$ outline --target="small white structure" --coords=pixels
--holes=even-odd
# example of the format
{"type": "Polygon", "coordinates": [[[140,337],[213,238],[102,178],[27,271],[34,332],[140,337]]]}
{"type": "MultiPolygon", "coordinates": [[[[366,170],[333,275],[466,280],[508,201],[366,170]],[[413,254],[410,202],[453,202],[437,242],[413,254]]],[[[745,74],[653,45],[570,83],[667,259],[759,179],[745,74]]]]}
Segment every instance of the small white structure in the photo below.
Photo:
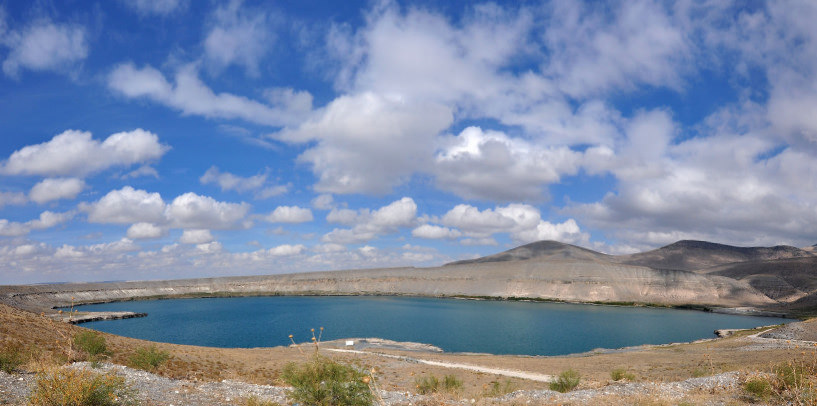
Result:
{"type": "Polygon", "coordinates": [[[355,346],[354,345],[354,341],[352,340],[346,340],[345,343],[346,346],[349,347],[355,346]]]}

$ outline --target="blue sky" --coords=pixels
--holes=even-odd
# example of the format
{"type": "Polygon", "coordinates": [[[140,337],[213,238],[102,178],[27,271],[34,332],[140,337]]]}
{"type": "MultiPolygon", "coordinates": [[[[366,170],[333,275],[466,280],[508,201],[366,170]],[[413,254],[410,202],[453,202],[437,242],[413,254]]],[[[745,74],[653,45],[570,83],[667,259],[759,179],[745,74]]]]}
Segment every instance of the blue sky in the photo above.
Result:
{"type": "Polygon", "coordinates": [[[113,1],[0,1],[0,283],[157,279],[396,266],[429,266],[490,253],[547,238],[616,254],[652,249],[682,239],[701,239],[737,245],[813,245],[817,240],[817,11],[814,2],[597,1],[486,2],[312,1],[288,2],[152,0],[113,1]]]}

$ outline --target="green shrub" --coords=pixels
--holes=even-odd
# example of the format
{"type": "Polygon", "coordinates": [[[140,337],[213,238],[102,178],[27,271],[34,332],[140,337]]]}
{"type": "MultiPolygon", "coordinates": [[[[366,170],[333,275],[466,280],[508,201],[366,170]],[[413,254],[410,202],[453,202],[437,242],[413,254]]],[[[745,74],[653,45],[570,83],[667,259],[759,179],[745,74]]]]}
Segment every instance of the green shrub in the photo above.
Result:
{"type": "Polygon", "coordinates": [[[446,391],[450,392],[455,393],[462,389],[463,385],[462,381],[458,379],[453,375],[446,375],[443,380],[443,386],[446,391]]]}
{"type": "Polygon", "coordinates": [[[576,370],[569,369],[569,370],[561,372],[555,381],[551,382],[549,386],[551,390],[557,391],[563,393],[569,392],[577,387],[580,381],[580,375],[576,370]]]}
{"type": "Polygon", "coordinates": [[[771,383],[768,379],[761,377],[755,377],[746,381],[743,386],[745,390],[754,396],[758,398],[765,399],[773,393],[774,389],[771,383]]]}
{"type": "Polygon", "coordinates": [[[787,388],[800,388],[809,375],[808,369],[805,365],[789,362],[789,363],[777,365],[774,369],[774,371],[781,383],[787,388]]]}
{"type": "Polygon", "coordinates": [[[170,358],[170,354],[164,351],[159,350],[154,344],[148,347],[140,347],[129,357],[129,365],[135,368],[147,371],[153,371],[170,358]]]}
{"type": "Polygon", "coordinates": [[[287,394],[293,401],[304,405],[325,406],[354,406],[371,405],[373,397],[369,385],[369,376],[349,365],[342,364],[316,354],[309,362],[302,364],[290,363],[285,366],[281,375],[282,379],[294,388],[287,394]]]}
{"type": "Polygon", "coordinates": [[[7,373],[12,373],[25,362],[26,358],[23,353],[22,345],[15,343],[13,344],[7,343],[0,347],[0,370],[1,370],[7,373]]]}
{"type": "Polygon", "coordinates": [[[106,343],[106,340],[104,336],[96,331],[87,330],[76,334],[73,339],[75,346],[82,351],[88,354],[89,358],[92,362],[97,362],[102,357],[109,355],[106,343]]]}
{"type": "Polygon", "coordinates": [[[439,389],[440,383],[438,378],[433,375],[428,376],[418,377],[415,378],[415,386],[417,389],[419,394],[428,394],[437,392],[439,389]]]}
{"type": "Polygon", "coordinates": [[[100,406],[132,404],[134,399],[132,393],[125,383],[124,378],[111,375],[103,375],[90,372],[86,370],[68,369],[55,369],[38,374],[29,400],[31,405],[36,406],[100,406]]]}
{"type": "Polygon", "coordinates": [[[611,371],[611,378],[615,381],[621,381],[619,380],[625,379],[631,381],[635,380],[635,378],[634,374],[630,373],[627,372],[626,369],[622,368],[618,368],[611,371]]]}

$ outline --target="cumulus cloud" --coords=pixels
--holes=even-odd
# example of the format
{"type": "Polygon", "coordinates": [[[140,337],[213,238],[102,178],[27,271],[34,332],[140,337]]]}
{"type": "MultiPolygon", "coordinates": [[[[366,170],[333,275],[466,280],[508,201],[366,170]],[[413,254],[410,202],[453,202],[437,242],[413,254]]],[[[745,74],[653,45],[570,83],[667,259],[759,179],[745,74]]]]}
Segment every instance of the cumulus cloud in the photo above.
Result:
{"type": "Polygon", "coordinates": [[[426,224],[414,230],[413,235],[423,238],[456,238],[463,236],[461,243],[465,245],[497,245],[493,235],[501,233],[508,234],[515,243],[526,243],[541,240],[553,240],[569,243],[580,243],[585,244],[589,242],[589,235],[581,231],[574,219],[569,219],[562,223],[553,223],[543,220],[539,210],[533,206],[522,204],[512,204],[502,207],[490,208],[482,210],[476,207],[460,203],[449,211],[438,221],[447,227],[426,224]]]}
{"type": "Polygon", "coordinates": [[[6,75],[17,78],[21,69],[37,71],[48,71],[67,72],[87,57],[89,50],[84,27],[67,24],[56,24],[46,19],[34,22],[20,31],[12,31],[7,33],[0,39],[1,43],[10,48],[8,55],[2,65],[3,70],[6,75]]]}
{"type": "Polygon", "coordinates": [[[75,178],[47,178],[33,186],[29,193],[30,199],[35,202],[41,204],[51,201],[63,199],[74,199],[86,186],[83,180],[75,178]]]}
{"type": "Polygon", "coordinates": [[[308,162],[319,179],[315,187],[316,191],[330,193],[387,193],[395,186],[406,182],[419,166],[427,165],[433,152],[433,141],[435,136],[450,125],[453,119],[450,109],[442,105],[368,93],[352,96],[343,96],[335,100],[318,114],[295,129],[286,129],[271,136],[278,139],[294,143],[317,143],[299,157],[299,161],[308,162]]]}
{"type": "Polygon", "coordinates": [[[459,230],[427,224],[424,224],[412,230],[412,235],[416,237],[430,239],[454,239],[459,237],[463,234],[459,230]]]}
{"type": "Polygon", "coordinates": [[[17,237],[27,235],[33,230],[41,230],[50,228],[66,222],[73,218],[74,212],[69,212],[57,213],[49,211],[43,211],[38,218],[23,223],[11,221],[4,219],[0,219],[0,236],[13,237],[17,237]]]}
{"type": "Polygon", "coordinates": [[[128,98],[145,98],[178,110],[185,115],[200,115],[208,118],[239,119],[258,124],[278,127],[300,122],[303,116],[301,100],[279,100],[283,102],[294,102],[296,106],[284,105],[270,105],[241,96],[228,93],[216,93],[200,80],[194,66],[186,66],[179,69],[174,78],[176,84],[171,84],[161,72],[147,65],[141,69],[130,63],[119,64],[109,75],[107,83],[109,88],[128,98]]]}
{"type": "Polygon", "coordinates": [[[169,204],[164,201],[159,193],[152,193],[127,186],[117,190],[113,190],[94,203],[82,203],[79,208],[88,213],[88,221],[94,223],[103,223],[126,224],[149,223],[138,227],[132,231],[138,235],[143,232],[153,236],[158,232],[154,227],[167,227],[189,229],[229,229],[245,227],[243,222],[251,206],[245,203],[231,203],[218,201],[208,196],[202,196],[191,192],[180,195],[169,204]]]}
{"type": "Polygon", "coordinates": [[[242,65],[250,75],[257,76],[259,63],[265,56],[273,50],[276,37],[272,30],[273,22],[272,16],[263,10],[251,9],[244,6],[242,0],[232,0],[215,9],[213,16],[213,23],[204,40],[205,58],[215,69],[220,70],[232,64],[242,65]]]}
{"type": "Polygon", "coordinates": [[[301,223],[313,221],[313,215],[310,209],[296,206],[279,206],[269,214],[263,217],[265,221],[273,223],[301,223]]]}
{"type": "Polygon", "coordinates": [[[0,191],[0,208],[1,208],[7,205],[22,205],[27,204],[28,200],[27,196],[23,193],[19,192],[4,192],[0,191]]]}
{"type": "Polygon", "coordinates": [[[157,160],[170,148],[160,143],[157,135],[141,129],[113,134],[101,142],[92,138],[92,133],[72,130],[66,131],[43,143],[27,146],[12,153],[9,158],[0,163],[0,173],[10,175],[76,176],[83,177],[116,166],[125,166],[157,160]]]}
{"type": "Polygon", "coordinates": [[[322,237],[322,241],[326,243],[345,244],[353,244],[365,242],[386,234],[394,233],[404,227],[410,227],[416,223],[417,207],[413,199],[406,197],[373,211],[365,209],[350,213],[346,212],[344,216],[354,215],[356,220],[354,227],[347,229],[335,229],[322,237]]]}
{"type": "Polygon", "coordinates": [[[126,233],[127,238],[134,240],[141,239],[153,239],[161,237],[167,233],[165,229],[152,223],[139,222],[134,224],[129,227],[126,233]]]}
{"type": "Polygon", "coordinates": [[[159,193],[152,193],[127,186],[121,189],[111,191],[96,202],[89,204],[85,203],[80,205],[80,209],[88,213],[88,221],[94,223],[113,223],[118,224],[141,223],[162,223],[166,222],[165,211],[166,205],[159,193]]]}
{"type": "Polygon", "coordinates": [[[217,167],[213,166],[206,171],[204,175],[200,177],[200,183],[205,184],[214,183],[218,184],[222,191],[233,190],[240,192],[244,192],[259,189],[265,184],[267,176],[264,174],[255,175],[250,177],[242,177],[226,172],[221,172],[217,167]]]}
{"type": "Polygon", "coordinates": [[[179,240],[180,243],[187,244],[207,244],[213,242],[214,238],[209,230],[203,229],[197,229],[193,230],[184,230],[179,240]]]}
{"type": "Polygon", "coordinates": [[[507,201],[530,200],[540,200],[545,194],[543,187],[548,184],[558,182],[562,175],[571,175],[576,173],[582,162],[583,155],[566,147],[556,147],[538,146],[522,139],[509,137],[503,133],[494,131],[484,131],[478,127],[468,127],[457,136],[446,140],[443,147],[437,152],[434,169],[437,184],[441,189],[452,191],[463,198],[507,201]]]}
{"type": "Polygon", "coordinates": [[[245,203],[236,203],[220,202],[208,196],[203,196],[190,192],[175,198],[167,207],[167,215],[174,227],[183,228],[218,229],[227,229],[243,227],[242,221],[246,216],[251,206],[245,203]]]}

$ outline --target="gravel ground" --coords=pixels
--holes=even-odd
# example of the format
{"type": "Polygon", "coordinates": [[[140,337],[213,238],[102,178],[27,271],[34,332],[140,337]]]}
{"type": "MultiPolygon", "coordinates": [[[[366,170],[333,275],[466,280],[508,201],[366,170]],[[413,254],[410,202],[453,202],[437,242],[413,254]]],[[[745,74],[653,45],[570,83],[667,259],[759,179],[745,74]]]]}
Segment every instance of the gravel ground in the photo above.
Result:
{"type": "MultiPolygon", "coordinates": [[[[165,378],[147,372],[113,364],[104,364],[95,371],[111,373],[124,377],[129,386],[136,392],[139,404],[161,406],[199,405],[203,406],[228,405],[243,405],[250,398],[287,404],[285,394],[286,388],[251,384],[227,380],[219,382],[195,382],[165,378]]],[[[663,383],[649,382],[617,383],[599,388],[574,391],[564,394],[548,390],[528,391],[517,391],[499,398],[489,400],[483,399],[478,403],[505,404],[559,404],[570,403],[583,404],[607,397],[658,396],[665,400],[678,401],[689,395],[700,393],[729,392],[739,388],[741,373],[730,372],[708,377],[688,379],[684,381],[663,383]]],[[[34,378],[34,374],[6,374],[0,370],[0,404],[23,405],[29,394],[34,378]]],[[[382,391],[381,395],[387,405],[448,404],[470,404],[475,402],[471,399],[443,401],[438,397],[430,397],[410,394],[402,392],[382,391]]],[[[71,368],[90,368],[86,363],[74,363],[71,368]]]]}

